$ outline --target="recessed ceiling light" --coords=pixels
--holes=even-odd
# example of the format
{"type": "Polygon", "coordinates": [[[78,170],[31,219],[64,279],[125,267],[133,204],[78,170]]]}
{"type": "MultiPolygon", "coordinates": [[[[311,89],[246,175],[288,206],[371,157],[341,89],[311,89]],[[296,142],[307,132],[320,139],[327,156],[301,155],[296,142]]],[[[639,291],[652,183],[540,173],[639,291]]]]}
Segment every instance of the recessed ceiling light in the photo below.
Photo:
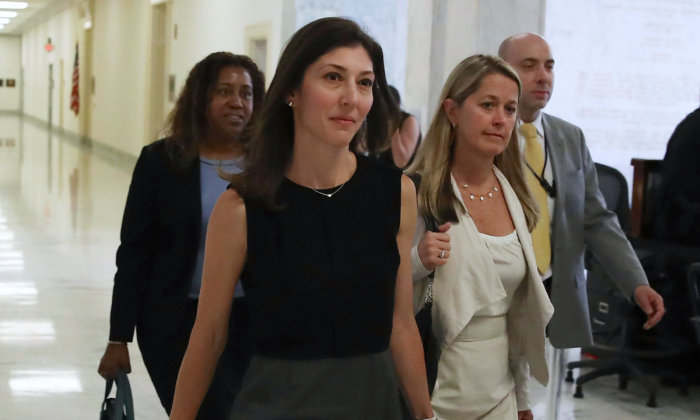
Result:
{"type": "Polygon", "coordinates": [[[29,6],[27,2],[5,1],[0,1],[0,9],[25,9],[29,6]]]}
{"type": "Polygon", "coordinates": [[[0,18],[0,24],[8,24],[10,23],[10,19],[8,18],[0,18]]]}
{"type": "Polygon", "coordinates": [[[18,13],[17,12],[9,11],[4,11],[0,10],[0,17],[11,18],[17,17],[18,13]]]}

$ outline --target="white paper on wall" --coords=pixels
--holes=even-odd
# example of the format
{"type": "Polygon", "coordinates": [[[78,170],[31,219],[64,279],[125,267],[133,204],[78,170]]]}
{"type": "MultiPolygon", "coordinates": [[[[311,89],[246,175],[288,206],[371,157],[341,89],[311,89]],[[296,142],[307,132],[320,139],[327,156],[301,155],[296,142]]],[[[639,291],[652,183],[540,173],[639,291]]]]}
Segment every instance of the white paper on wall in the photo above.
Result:
{"type": "Polygon", "coordinates": [[[700,105],[700,0],[548,0],[546,8],[545,35],[551,46],[555,61],[555,81],[553,97],[545,111],[580,126],[584,132],[593,160],[616,168],[624,174],[631,187],[633,169],[630,164],[632,158],[662,159],[670,136],[678,123],[700,105]]]}

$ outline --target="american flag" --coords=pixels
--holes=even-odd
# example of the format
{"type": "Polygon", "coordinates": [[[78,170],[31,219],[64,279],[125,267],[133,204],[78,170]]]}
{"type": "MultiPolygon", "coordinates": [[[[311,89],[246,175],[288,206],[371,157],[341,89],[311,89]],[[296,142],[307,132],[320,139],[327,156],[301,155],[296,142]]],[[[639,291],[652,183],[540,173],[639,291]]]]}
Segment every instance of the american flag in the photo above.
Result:
{"type": "Polygon", "coordinates": [[[80,106],[79,85],[79,63],[78,48],[78,44],[76,44],[76,51],[74,65],[74,69],[72,79],[72,83],[71,102],[70,109],[74,111],[76,115],[78,115],[80,106]]]}

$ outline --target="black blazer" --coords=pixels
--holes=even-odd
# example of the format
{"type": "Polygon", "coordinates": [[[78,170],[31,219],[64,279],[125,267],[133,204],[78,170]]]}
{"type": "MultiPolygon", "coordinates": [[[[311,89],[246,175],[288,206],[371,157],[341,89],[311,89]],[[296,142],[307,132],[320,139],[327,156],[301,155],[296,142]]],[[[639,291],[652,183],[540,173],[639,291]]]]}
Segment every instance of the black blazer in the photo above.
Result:
{"type": "Polygon", "coordinates": [[[202,223],[201,206],[200,167],[199,160],[195,159],[186,167],[180,169],[168,153],[169,145],[162,139],[143,148],[134,170],[124,213],[121,232],[121,244],[118,249],[116,259],[117,271],[115,276],[110,321],[110,340],[129,342],[133,340],[134,330],[137,325],[153,328],[164,334],[176,332],[183,322],[186,303],[196,262],[202,223]]]}

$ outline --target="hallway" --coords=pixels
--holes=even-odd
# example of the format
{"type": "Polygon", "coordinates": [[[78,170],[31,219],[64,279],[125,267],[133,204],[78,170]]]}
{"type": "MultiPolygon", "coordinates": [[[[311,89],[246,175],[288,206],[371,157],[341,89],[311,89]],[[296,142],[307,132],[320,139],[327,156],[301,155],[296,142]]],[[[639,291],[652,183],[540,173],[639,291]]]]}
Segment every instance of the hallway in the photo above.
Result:
{"type": "MultiPolygon", "coordinates": [[[[51,419],[69,420],[97,418],[105,384],[96,371],[107,340],[115,254],[119,241],[119,227],[135,159],[117,158],[101,149],[78,144],[76,140],[50,131],[29,119],[6,113],[0,115],[0,420],[51,419]]],[[[559,419],[605,419],[628,420],[651,419],[698,419],[700,410],[697,386],[691,389],[691,397],[679,397],[675,389],[660,388],[658,409],[644,407],[645,397],[641,388],[632,382],[628,391],[617,391],[615,378],[603,378],[586,390],[586,399],[572,399],[573,389],[568,383],[563,387],[562,406],[559,419]]],[[[136,345],[129,344],[133,372],[130,377],[135,400],[136,418],[140,420],[162,420],[166,418],[150,382],[136,345]]],[[[535,418],[544,418],[545,389],[532,381],[532,399],[535,418]]]]}
{"type": "MultiPolygon", "coordinates": [[[[97,418],[105,382],[95,373],[107,339],[115,251],[119,242],[119,228],[133,163],[111,160],[15,115],[0,115],[0,291],[0,419],[43,419],[51,412],[56,418],[67,419],[97,418]]],[[[132,387],[136,398],[136,414],[139,419],[161,419],[165,417],[135,346],[130,346],[132,351],[132,387]]]]}

